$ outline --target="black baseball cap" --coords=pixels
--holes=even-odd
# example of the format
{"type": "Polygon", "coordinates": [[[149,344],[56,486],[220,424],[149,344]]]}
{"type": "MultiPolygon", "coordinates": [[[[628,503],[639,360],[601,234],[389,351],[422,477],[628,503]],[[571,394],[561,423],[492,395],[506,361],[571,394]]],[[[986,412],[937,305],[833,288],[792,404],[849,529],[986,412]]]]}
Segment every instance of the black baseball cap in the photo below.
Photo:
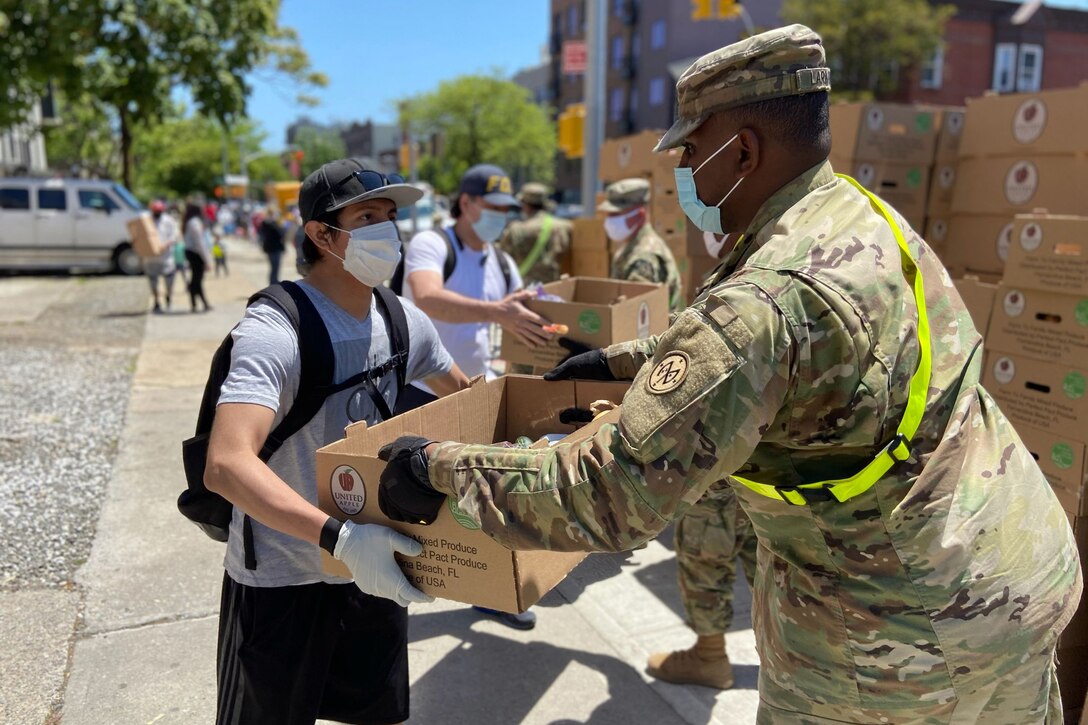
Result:
{"type": "Polygon", "coordinates": [[[299,208],[304,223],[324,214],[364,200],[379,198],[391,200],[399,208],[410,206],[423,197],[423,191],[407,183],[398,175],[386,175],[378,171],[367,169],[358,160],[347,158],[326,163],[306,177],[301,186],[299,196],[299,208]]]}
{"type": "Polygon", "coordinates": [[[481,164],[469,168],[461,178],[459,192],[482,198],[489,204],[502,207],[520,207],[520,202],[512,194],[512,184],[509,177],[503,169],[494,165],[481,164]]]}

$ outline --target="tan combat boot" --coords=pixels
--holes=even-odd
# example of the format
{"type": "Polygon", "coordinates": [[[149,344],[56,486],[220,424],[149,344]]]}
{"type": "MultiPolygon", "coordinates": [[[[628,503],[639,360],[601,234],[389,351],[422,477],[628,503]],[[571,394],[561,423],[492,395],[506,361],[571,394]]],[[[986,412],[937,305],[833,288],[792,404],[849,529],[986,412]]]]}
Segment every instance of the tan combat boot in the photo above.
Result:
{"type": "Polygon", "coordinates": [[[693,684],[718,689],[729,689],[734,683],[732,669],[724,645],[724,635],[705,635],[700,637],[691,649],[665,653],[655,653],[648,658],[647,673],[660,680],[676,684],[693,684]]]}

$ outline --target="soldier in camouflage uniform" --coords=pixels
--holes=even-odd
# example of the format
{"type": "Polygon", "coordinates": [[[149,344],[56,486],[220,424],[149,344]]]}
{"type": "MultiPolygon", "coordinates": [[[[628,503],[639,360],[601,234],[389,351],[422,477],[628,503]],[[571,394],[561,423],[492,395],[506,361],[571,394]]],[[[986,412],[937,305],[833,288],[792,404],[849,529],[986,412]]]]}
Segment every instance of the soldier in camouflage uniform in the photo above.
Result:
{"type": "Polygon", "coordinates": [[[543,184],[531,182],[524,185],[516,197],[522,206],[523,219],[511,223],[507,226],[499,243],[501,249],[511,255],[519,267],[519,271],[526,284],[537,282],[546,283],[558,280],[560,275],[560,257],[569,249],[571,236],[571,222],[557,218],[547,210],[549,191],[543,184]]]}
{"type": "Polygon", "coordinates": [[[680,276],[673,256],[667,245],[648,223],[647,205],[650,198],[650,183],[644,178],[629,178],[614,183],[607,187],[605,200],[598,206],[598,210],[608,215],[604,228],[611,240],[621,245],[611,262],[610,277],[620,280],[664,284],[668,288],[670,312],[678,312],[684,307],[680,286],[680,276]]]}
{"type": "Polygon", "coordinates": [[[382,482],[383,510],[395,517],[424,517],[451,495],[494,538],[512,548],[602,551],[627,549],[654,536],[728,475],[760,539],[752,616],[761,660],[759,723],[1061,723],[1054,659],[1057,638],[1076,609],[1082,586],[1075,544],[1066,517],[1032,456],[989,393],[980,385],[981,339],[944,266],[901,216],[830,168],[826,94],[830,80],[820,38],[803,26],[789,26],[753,37],[697,60],[677,82],[678,120],[658,148],[685,145],[677,178],[681,204],[700,229],[747,230],[703,293],[660,337],[582,354],[551,372],[550,377],[634,378],[615,421],[603,423],[590,439],[532,451],[402,438],[383,454],[391,457],[382,482]]]}

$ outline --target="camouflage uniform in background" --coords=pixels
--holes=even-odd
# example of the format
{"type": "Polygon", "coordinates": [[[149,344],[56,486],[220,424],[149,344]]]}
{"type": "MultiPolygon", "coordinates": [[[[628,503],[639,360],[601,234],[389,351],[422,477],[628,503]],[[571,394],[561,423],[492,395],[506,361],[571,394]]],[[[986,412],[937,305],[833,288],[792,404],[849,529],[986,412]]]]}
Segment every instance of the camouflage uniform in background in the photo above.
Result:
{"type": "Polygon", "coordinates": [[[512,222],[507,226],[499,242],[500,248],[510,254],[520,268],[535,247],[547,219],[552,219],[552,227],[546,245],[532,266],[521,273],[526,285],[536,282],[547,283],[558,280],[560,276],[560,258],[570,247],[572,224],[567,220],[558,218],[543,208],[548,200],[548,189],[541,184],[529,183],[524,186],[518,195],[519,201],[541,209],[525,219],[512,222]]]}
{"type": "Polygon", "coordinates": [[[675,313],[683,309],[684,301],[681,291],[680,275],[673,256],[666,243],[647,222],[614,256],[611,263],[610,274],[612,278],[626,281],[664,284],[668,290],[670,312],[675,313]]]}
{"type": "Polygon", "coordinates": [[[676,527],[675,544],[680,592],[688,626],[698,635],[723,634],[730,630],[734,618],[733,597],[738,558],[742,561],[744,574],[751,588],[756,570],[757,540],[747,516],[737,503],[737,497],[727,480],[721,480],[712,485],[704,496],[679,519],[676,527]]]}

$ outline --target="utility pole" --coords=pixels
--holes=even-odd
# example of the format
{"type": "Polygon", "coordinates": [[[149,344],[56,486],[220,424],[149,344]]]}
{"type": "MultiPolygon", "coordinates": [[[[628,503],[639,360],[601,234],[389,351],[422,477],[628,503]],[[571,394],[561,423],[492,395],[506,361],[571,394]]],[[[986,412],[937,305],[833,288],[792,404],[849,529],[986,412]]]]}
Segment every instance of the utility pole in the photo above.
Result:
{"type": "Polygon", "coordinates": [[[584,79],[584,95],[586,112],[584,130],[584,153],[582,161],[582,181],[581,190],[583,217],[594,217],[596,195],[599,189],[599,154],[604,135],[604,111],[606,90],[605,77],[605,56],[607,25],[607,0],[587,0],[585,5],[587,16],[586,21],[587,67],[584,79]]]}

